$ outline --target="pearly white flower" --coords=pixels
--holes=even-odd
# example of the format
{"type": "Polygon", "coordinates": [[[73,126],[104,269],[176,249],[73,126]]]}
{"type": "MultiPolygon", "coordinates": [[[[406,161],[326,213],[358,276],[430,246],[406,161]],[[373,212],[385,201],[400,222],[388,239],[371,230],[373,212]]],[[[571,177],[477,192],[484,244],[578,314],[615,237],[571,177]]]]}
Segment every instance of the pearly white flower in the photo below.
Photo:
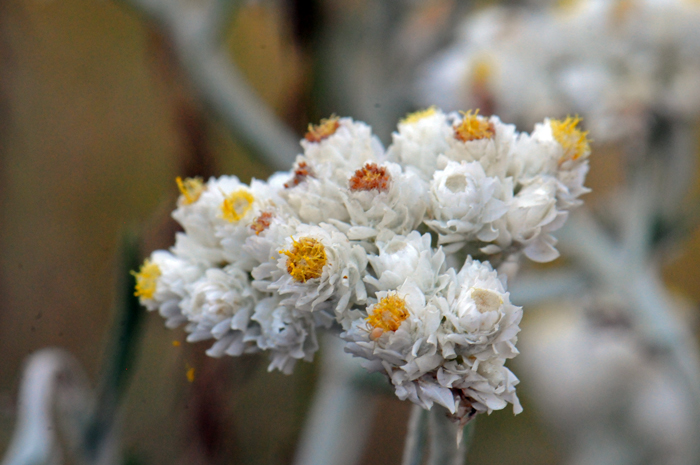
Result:
{"type": "Polygon", "coordinates": [[[471,162],[475,161],[479,162],[488,176],[504,178],[508,167],[513,146],[516,140],[515,126],[511,124],[504,124],[497,116],[485,117],[478,115],[478,111],[473,113],[470,111],[461,115],[454,113],[450,115],[453,122],[453,136],[448,141],[449,147],[444,154],[447,159],[442,162],[438,161],[438,169],[444,169],[447,160],[471,162]]]}
{"type": "Polygon", "coordinates": [[[188,286],[188,294],[181,304],[182,312],[189,322],[187,329],[189,333],[188,342],[195,342],[213,338],[218,340],[207,353],[211,356],[218,357],[224,354],[237,356],[246,353],[258,351],[255,340],[260,329],[254,327],[249,328],[253,311],[258,295],[251,286],[247,274],[236,266],[230,265],[222,269],[208,269],[203,277],[188,286]]]}
{"type": "Polygon", "coordinates": [[[254,286],[263,292],[280,294],[283,298],[280,304],[295,308],[302,312],[312,312],[335,309],[340,319],[351,304],[362,303],[366,300],[366,292],[362,277],[367,265],[366,251],[360,246],[352,244],[345,235],[329,224],[323,223],[317,226],[300,224],[294,234],[277,244],[278,253],[272,256],[270,261],[277,266],[267,275],[260,270],[270,271],[269,262],[253,270],[254,286]]]}
{"type": "MultiPolygon", "coordinates": [[[[531,180],[529,184],[523,187],[513,199],[510,205],[510,209],[502,219],[505,224],[499,227],[500,237],[494,242],[502,249],[506,249],[513,244],[517,249],[522,249],[525,255],[533,261],[546,262],[553,260],[560,255],[554,246],[556,241],[549,233],[559,229],[564,223],[568,215],[567,211],[560,211],[556,208],[559,183],[554,177],[540,176],[531,180]]],[[[482,250],[488,253],[494,253],[498,251],[497,246],[488,246],[482,250]]]]}
{"type": "Polygon", "coordinates": [[[364,278],[365,282],[381,292],[396,289],[407,280],[413,281],[424,294],[432,295],[443,287],[441,278],[445,268],[445,255],[442,248],[435,249],[431,248],[431,237],[428,233],[421,236],[416,230],[405,236],[395,234],[389,239],[378,238],[376,243],[378,250],[378,255],[369,255],[368,259],[372,267],[373,275],[369,274],[364,278]]]}
{"type": "Polygon", "coordinates": [[[418,176],[412,172],[403,172],[400,165],[388,162],[380,165],[368,163],[357,169],[347,181],[347,188],[342,191],[345,206],[350,217],[348,226],[338,222],[332,222],[352,240],[371,240],[382,231],[387,230],[399,234],[407,234],[413,230],[422,222],[427,206],[427,184],[418,176]]]}
{"type": "Polygon", "coordinates": [[[455,406],[453,396],[449,389],[430,381],[432,374],[444,362],[439,350],[436,332],[440,324],[440,317],[435,307],[427,304],[425,295],[413,281],[408,280],[394,291],[381,291],[376,294],[376,303],[368,307],[366,319],[357,319],[341,337],[348,342],[345,351],[364,359],[363,366],[372,372],[382,372],[386,374],[394,386],[398,397],[403,400],[407,399],[428,409],[436,402],[455,412],[455,406]]]}
{"type": "Polygon", "coordinates": [[[257,234],[262,230],[268,227],[270,219],[274,216],[291,214],[291,210],[280,196],[278,188],[263,181],[253,179],[250,185],[229,194],[227,198],[232,204],[230,208],[239,208],[237,216],[222,213],[224,221],[215,223],[215,233],[220,242],[224,258],[228,263],[232,263],[249,272],[257,264],[254,259],[245,253],[243,246],[248,237],[257,234]],[[239,206],[234,206],[237,201],[239,206]]]}
{"type": "Polygon", "coordinates": [[[430,185],[430,219],[425,220],[425,224],[440,234],[440,244],[451,244],[446,250],[449,252],[460,248],[468,241],[490,242],[498,238],[498,231],[494,223],[508,211],[513,191],[513,184],[510,178],[503,180],[497,177],[488,177],[479,162],[461,163],[450,161],[444,169],[435,172],[430,185]]]}
{"type": "Polygon", "coordinates": [[[515,414],[522,411],[514,387],[518,380],[504,365],[505,360],[515,357],[518,352],[515,346],[523,309],[511,304],[503,281],[489,264],[468,259],[458,274],[450,273],[451,281],[447,289],[431,300],[444,322],[438,330],[437,335],[445,362],[437,376],[438,382],[452,390],[457,403],[464,403],[480,413],[504,408],[507,402],[512,403],[515,414]]]}
{"type": "Polygon", "coordinates": [[[315,328],[316,324],[314,315],[294,309],[281,303],[281,297],[277,294],[258,301],[252,319],[258,323],[260,328],[260,334],[257,340],[258,348],[270,351],[272,361],[269,366],[268,371],[276,369],[290,375],[297,360],[312,361],[314,353],[318,350],[318,343],[315,328]]]}
{"type": "Polygon", "coordinates": [[[438,335],[443,355],[448,360],[456,355],[476,357],[483,360],[498,355],[507,358],[513,358],[517,353],[515,346],[515,337],[519,330],[518,325],[522,316],[522,309],[511,304],[504,284],[488,262],[483,263],[468,258],[459,273],[449,273],[451,278],[450,283],[446,290],[432,300],[446,320],[438,335]]]}
{"type": "Polygon", "coordinates": [[[447,117],[441,110],[432,107],[426,110],[413,113],[409,115],[398,124],[398,130],[392,134],[392,144],[387,150],[387,156],[390,161],[395,162],[407,167],[412,167],[425,181],[429,181],[437,167],[437,159],[440,154],[444,154],[449,148],[448,140],[452,137],[453,129],[447,117]]]}
{"type": "Polygon", "coordinates": [[[376,303],[368,307],[366,319],[355,320],[348,330],[340,336],[348,342],[347,351],[366,360],[363,364],[368,370],[384,372],[390,379],[399,398],[407,399],[428,409],[436,402],[444,406],[460,421],[465,421],[476,412],[485,412],[503,408],[509,401],[517,414],[521,410],[514,388],[518,381],[504,365],[504,360],[516,356],[515,343],[523,310],[511,304],[503,282],[489,265],[468,259],[460,273],[448,272],[449,285],[428,299],[412,279],[408,279],[394,291],[381,291],[376,294],[376,303]]]}
{"type": "MultiPolygon", "coordinates": [[[[568,118],[561,120],[547,118],[544,122],[536,125],[531,138],[534,144],[544,148],[542,156],[547,166],[540,169],[540,174],[550,174],[556,177],[560,184],[557,196],[558,208],[562,210],[569,210],[581,204],[579,197],[590,190],[583,185],[588,171],[588,158],[591,152],[589,141],[587,137],[588,132],[577,128],[581,118],[566,117],[568,118]]],[[[530,164],[529,170],[524,171],[532,178],[537,174],[532,168],[537,166],[536,162],[530,164]]]]}
{"type": "Polygon", "coordinates": [[[319,172],[317,165],[300,156],[295,163],[293,173],[280,192],[280,196],[285,200],[294,214],[303,222],[311,224],[317,224],[331,220],[348,221],[349,215],[343,201],[343,196],[342,192],[352,171],[338,168],[343,181],[340,183],[319,172]]]}
{"type": "Polygon", "coordinates": [[[178,207],[172,214],[173,218],[183,227],[188,239],[183,239],[181,244],[176,244],[175,252],[192,260],[198,260],[211,266],[224,261],[224,255],[219,238],[216,233],[217,229],[224,226],[228,222],[238,222],[246,219],[252,215],[254,198],[251,193],[249,187],[242,183],[234,176],[223,176],[219,178],[212,178],[205,184],[197,197],[191,201],[183,194],[178,202],[178,207]],[[197,249],[207,251],[203,254],[197,253],[197,249]]]}
{"type": "Polygon", "coordinates": [[[201,266],[191,263],[164,250],[157,250],[152,253],[150,258],[145,261],[138,272],[134,272],[136,279],[136,290],[135,295],[139,297],[140,303],[150,310],[157,310],[166,320],[166,326],[173,329],[188,320],[182,313],[180,305],[182,301],[188,294],[187,287],[201,277],[205,270],[201,266]]]}
{"type": "Polygon", "coordinates": [[[312,126],[301,143],[304,150],[304,159],[313,167],[319,178],[327,179],[341,185],[347,180],[347,173],[368,162],[382,162],[384,157],[384,149],[378,138],[372,134],[371,127],[364,123],[347,118],[332,117],[321,121],[320,125],[312,126]]]}

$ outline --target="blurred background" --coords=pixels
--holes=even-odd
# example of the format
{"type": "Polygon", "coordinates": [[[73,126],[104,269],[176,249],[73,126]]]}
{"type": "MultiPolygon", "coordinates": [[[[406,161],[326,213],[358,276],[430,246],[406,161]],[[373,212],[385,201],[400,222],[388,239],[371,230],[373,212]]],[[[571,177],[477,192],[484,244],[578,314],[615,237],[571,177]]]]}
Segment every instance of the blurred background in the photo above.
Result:
{"type": "MultiPolygon", "coordinates": [[[[169,217],[177,196],[175,176],[236,174],[244,182],[273,173],[276,154],[291,165],[296,148],[265,148],[245,134],[245,123],[221,109],[188,53],[176,21],[152,7],[157,1],[124,3],[101,0],[6,0],[0,3],[0,452],[5,450],[15,426],[17,393],[24,359],[39,348],[58,345],[73,353],[96,385],[112,321],[120,237],[127,230],[140,230],[142,254],[171,245],[176,225],[169,217]]],[[[235,92],[251,92],[253,108],[269,110],[289,129],[258,125],[260,131],[282,141],[303,136],[307,124],[334,113],[368,122],[387,146],[392,128],[405,113],[437,102],[451,110],[479,107],[529,131],[541,117],[581,113],[587,128],[588,107],[565,102],[541,107],[542,115],[513,110],[506,119],[508,84],[485,91],[473,79],[491,75],[472,61],[449,61],[444,54],[476,56],[469,44],[503,39],[503,30],[470,37],[469,21],[494,7],[505,9],[510,33],[528,35],[528,23],[516,15],[545,15],[553,2],[299,0],[239,2],[216,32],[225,55],[244,79],[235,92]],[[456,80],[473,90],[461,94],[448,86],[456,80]]],[[[525,412],[515,417],[507,409],[479,419],[469,464],[520,464],[605,463],[585,459],[576,434],[613,414],[632,443],[659,436],[655,429],[635,430],[635,425],[656,422],[671,435],[697,423],[683,415],[693,401],[663,369],[664,359],[638,336],[629,302],[577,275],[576,254],[563,247],[564,256],[551,265],[522,271],[523,282],[513,281],[513,303],[526,306],[519,356],[511,368],[521,380],[519,391],[525,412]],[[621,414],[610,407],[622,399],[636,404],[621,414]],[[551,281],[552,274],[572,277],[572,282],[551,281]]],[[[290,464],[294,455],[320,373],[323,351],[312,364],[300,363],[292,376],[266,372],[266,355],[211,360],[203,354],[207,344],[186,344],[184,330],[165,330],[161,316],[148,313],[120,419],[122,448],[129,463],[290,464]]],[[[641,98],[614,108],[623,115],[639,115],[625,136],[590,133],[594,141],[586,204],[613,239],[624,236],[614,224],[642,173],[658,172],[675,149],[687,158],[682,170],[690,180],[674,201],[680,213],[659,227],[659,241],[648,244],[647,265],[657,267],[674,302],[672,316],[683,330],[697,336],[697,303],[700,298],[700,235],[692,222],[680,224],[677,218],[694,218],[698,124],[694,106],[680,118],[689,143],[630,161],[630,153],[643,151],[663,121],[676,122],[673,104],[657,104],[646,87],[641,98]]],[[[368,433],[360,464],[399,464],[410,407],[388,392],[368,393],[368,433]]],[[[682,452],[686,439],[675,437],[643,457],[610,459],[607,463],[694,463],[682,452]]],[[[683,92],[700,91],[700,80],[685,72],[683,92]]],[[[634,1],[608,2],[630,10],[631,22],[649,20],[634,13],[634,1]]],[[[197,9],[208,2],[171,2],[172,9],[197,9]]],[[[587,444],[607,444],[605,426],[587,444]]],[[[628,88],[636,75],[634,68],[625,74],[628,88]]],[[[675,39],[659,35],[667,51],[675,39]]],[[[534,71],[521,79],[539,79],[534,71]]]]}

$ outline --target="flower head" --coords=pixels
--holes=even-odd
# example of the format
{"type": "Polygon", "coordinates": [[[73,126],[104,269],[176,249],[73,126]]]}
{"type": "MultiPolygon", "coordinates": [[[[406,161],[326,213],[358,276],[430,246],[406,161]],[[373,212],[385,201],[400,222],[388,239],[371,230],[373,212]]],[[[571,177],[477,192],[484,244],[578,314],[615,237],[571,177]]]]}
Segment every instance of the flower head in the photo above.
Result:
{"type": "Polygon", "coordinates": [[[268,368],[290,373],[298,360],[311,360],[318,347],[317,330],[335,325],[341,328],[347,351],[361,358],[368,369],[386,374],[398,397],[428,408],[437,403],[448,409],[455,420],[464,423],[477,413],[500,409],[511,403],[516,413],[521,409],[514,391],[518,380],[503,363],[517,354],[515,346],[522,310],[511,303],[502,278],[490,266],[455,251],[478,252],[511,264],[520,254],[541,262],[556,257],[552,232],[563,225],[570,208],[580,203],[589,152],[587,135],[578,128],[579,119],[545,120],[531,134],[521,133],[495,116],[485,117],[474,111],[446,114],[434,106],[403,118],[386,153],[368,125],[348,118],[332,117],[310,127],[292,170],[245,184],[233,175],[212,178],[204,184],[200,178],[176,179],[181,194],[173,216],[183,227],[170,251],[155,251],[135,275],[136,293],[144,307],[161,312],[170,328],[187,322],[188,341],[213,340],[207,354],[214,357],[267,351],[272,359],[268,368]]]}

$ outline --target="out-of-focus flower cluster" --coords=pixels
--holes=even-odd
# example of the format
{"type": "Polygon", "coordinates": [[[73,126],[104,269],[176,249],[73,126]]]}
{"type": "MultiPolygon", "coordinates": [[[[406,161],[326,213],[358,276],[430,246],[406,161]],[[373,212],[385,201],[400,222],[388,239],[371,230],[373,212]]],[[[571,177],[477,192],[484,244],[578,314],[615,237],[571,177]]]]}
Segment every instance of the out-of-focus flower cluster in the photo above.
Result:
{"type": "Polygon", "coordinates": [[[460,36],[448,50],[427,64],[420,86],[419,100],[435,102],[447,108],[452,105],[488,108],[509,120],[528,125],[547,115],[561,115],[574,110],[585,116],[594,139],[602,141],[633,137],[643,132],[650,116],[656,114],[691,119],[700,113],[700,13],[700,4],[687,0],[572,0],[539,3],[540,8],[510,7],[491,7],[469,16],[463,24],[460,36]]]}
{"type": "Polygon", "coordinates": [[[530,133],[521,133],[495,116],[485,117],[473,112],[449,115],[433,108],[410,115],[399,124],[391,146],[385,150],[366,124],[335,116],[312,127],[301,142],[303,149],[290,172],[276,173],[266,181],[253,180],[248,186],[232,175],[209,179],[177,179],[181,194],[173,216],[185,231],[178,234],[171,251],[155,251],[136,275],[136,293],[148,310],[158,310],[170,328],[185,323],[189,341],[214,340],[208,354],[215,357],[265,351],[271,354],[270,368],[290,373],[297,359],[311,360],[318,347],[316,329],[334,326],[340,330],[347,352],[362,358],[367,369],[386,373],[398,396],[430,409],[434,402],[446,407],[457,420],[466,421],[475,414],[504,408],[510,402],[517,413],[521,409],[514,389],[518,380],[503,364],[518,353],[515,347],[522,310],[510,302],[504,277],[491,266],[512,267],[521,254],[539,262],[558,257],[552,232],[563,225],[569,210],[580,202],[590,149],[576,118],[543,121],[530,133]]]}

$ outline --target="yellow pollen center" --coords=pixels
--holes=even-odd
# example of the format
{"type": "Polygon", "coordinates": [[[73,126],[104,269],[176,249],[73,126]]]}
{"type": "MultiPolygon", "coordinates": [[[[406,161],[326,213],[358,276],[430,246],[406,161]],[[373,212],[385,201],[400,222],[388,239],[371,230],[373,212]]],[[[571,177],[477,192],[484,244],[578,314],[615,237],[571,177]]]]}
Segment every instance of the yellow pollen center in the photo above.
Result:
{"type": "Polygon", "coordinates": [[[176,177],[176,182],[179,190],[183,197],[183,202],[185,205],[189,205],[197,201],[205,189],[202,178],[198,177],[192,178],[187,178],[183,181],[181,177],[176,177]]]}
{"type": "Polygon", "coordinates": [[[305,136],[305,139],[310,142],[318,142],[329,137],[334,134],[340,125],[338,117],[334,115],[329,118],[321,120],[320,124],[316,125],[309,124],[308,131],[305,136]]]}
{"type": "Polygon", "coordinates": [[[396,331],[404,320],[409,316],[405,300],[396,294],[389,294],[371,308],[371,313],[367,318],[368,323],[375,328],[379,328],[385,331],[396,331]]]}
{"type": "Polygon", "coordinates": [[[405,118],[400,121],[401,124],[413,124],[418,122],[421,120],[436,114],[436,107],[434,106],[429,107],[429,108],[408,114],[405,118]]]}
{"type": "Polygon", "coordinates": [[[240,189],[233,192],[226,197],[222,203],[221,207],[222,213],[222,218],[230,222],[238,222],[253,208],[254,196],[247,189],[240,189]]]}
{"type": "Polygon", "coordinates": [[[559,163],[569,160],[575,160],[587,157],[590,153],[589,139],[587,137],[588,131],[582,131],[576,127],[581,120],[578,116],[574,117],[568,116],[564,121],[554,119],[550,121],[553,136],[558,143],[563,147],[564,153],[559,163]]]}
{"type": "Polygon", "coordinates": [[[142,297],[145,299],[152,299],[156,289],[158,279],[161,275],[161,271],[158,265],[150,262],[147,258],[144,263],[140,268],[139,272],[131,271],[131,274],[135,276],[136,280],[135,291],[134,295],[138,297],[142,297]]]}
{"type": "Polygon", "coordinates": [[[325,248],[321,242],[315,239],[308,237],[302,237],[298,241],[293,239],[293,247],[289,250],[279,251],[288,257],[287,262],[287,271],[297,282],[305,282],[310,279],[320,278],[327,260],[325,248]]]}
{"type": "Polygon", "coordinates": [[[478,115],[479,111],[478,108],[473,114],[471,109],[467,113],[462,112],[463,116],[463,121],[453,127],[455,138],[463,142],[485,139],[490,139],[494,137],[495,133],[495,126],[485,118],[478,115]]]}

